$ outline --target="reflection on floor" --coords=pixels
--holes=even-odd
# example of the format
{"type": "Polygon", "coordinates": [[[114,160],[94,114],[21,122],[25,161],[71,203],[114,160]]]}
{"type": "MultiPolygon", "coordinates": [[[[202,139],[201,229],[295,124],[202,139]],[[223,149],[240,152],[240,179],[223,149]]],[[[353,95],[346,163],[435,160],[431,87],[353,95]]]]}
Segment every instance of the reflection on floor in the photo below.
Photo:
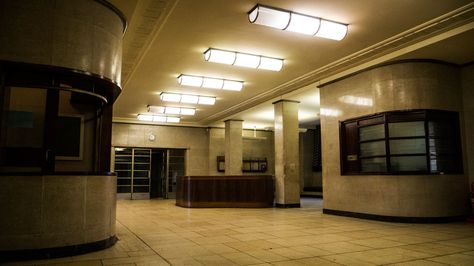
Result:
{"type": "Polygon", "coordinates": [[[464,223],[434,224],[402,224],[371,221],[321,214],[322,199],[302,199],[302,208],[292,209],[191,209],[176,207],[173,200],[152,200],[118,201],[117,210],[117,231],[119,240],[115,246],[107,250],[79,256],[43,261],[35,261],[16,263],[22,265],[171,265],[383,265],[474,265],[474,224],[464,223]]]}

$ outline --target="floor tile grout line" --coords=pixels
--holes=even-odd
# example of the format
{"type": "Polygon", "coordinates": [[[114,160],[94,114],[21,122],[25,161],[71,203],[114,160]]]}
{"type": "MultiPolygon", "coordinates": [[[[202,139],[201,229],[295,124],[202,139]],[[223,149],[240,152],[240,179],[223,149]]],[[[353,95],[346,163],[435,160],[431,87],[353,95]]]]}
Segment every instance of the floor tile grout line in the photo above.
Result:
{"type": "Polygon", "coordinates": [[[157,255],[170,265],[172,265],[171,262],[162,256],[156,251],[151,247],[140,237],[133,231],[124,224],[122,223],[117,219],[116,218],[116,222],[120,224],[122,226],[128,231],[132,233],[132,234],[149,248],[157,255]]]}

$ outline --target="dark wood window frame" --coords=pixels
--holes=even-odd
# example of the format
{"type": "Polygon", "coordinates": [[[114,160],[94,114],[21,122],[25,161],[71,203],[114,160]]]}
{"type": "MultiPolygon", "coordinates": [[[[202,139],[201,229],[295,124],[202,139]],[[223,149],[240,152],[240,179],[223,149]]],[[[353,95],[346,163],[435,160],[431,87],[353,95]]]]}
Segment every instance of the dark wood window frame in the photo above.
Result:
{"type": "Polygon", "coordinates": [[[459,117],[457,112],[437,110],[421,109],[409,110],[385,112],[346,120],[340,122],[340,139],[341,175],[415,175],[419,174],[428,175],[455,174],[463,174],[463,169],[459,117]],[[402,123],[405,122],[423,122],[424,134],[416,133],[410,136],[389,136],[389,125],[393,123],[402,123]],[[395,140],[424,140],[424,148],[423,152],[401,153],[395,153],[391,152],[390,142],[395,140]],[[392,164],[393,158],[406,158],[408,157],[419,158],[423,156],[426,161],[426,169],[412,170],[398,170],[392,164]],[[367,156],[361,156],[361,146],[365,143],[374,143],[384,141],[385,154],[378,154],[367,156]],[[382,136],[377,137],[365,140],[360,140],[360,129],[376,125],[383,125],[384,131],[382,136]],[[362,162],[363,159],[373,159],[380,158],[385,161],[379,160],[381,164],[378,171],[368,171],[363,169],[362,162]],[[445,141],[449,142],[447,154],[439,152],[434,144],[431,150],[430,145],[437,140],[440,142],[445,141]],[[437,124],[442,130],[438,133],[448,132],[448,136],[438,135],[432,132],[437,124]],[[441,165],[442,161],[446,165],[441,165]]]}

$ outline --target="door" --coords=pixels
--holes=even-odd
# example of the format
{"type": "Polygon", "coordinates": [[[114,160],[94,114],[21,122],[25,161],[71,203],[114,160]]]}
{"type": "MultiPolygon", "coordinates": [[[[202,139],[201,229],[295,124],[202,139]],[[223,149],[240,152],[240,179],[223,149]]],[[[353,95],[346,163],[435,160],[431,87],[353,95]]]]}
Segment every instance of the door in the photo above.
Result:
{"type": "Polygon", "coordinates": [[[115,150],[115,171],[117,174],[117,198],[122,199],[148,199],[150,196],[150,182],[151,160],[151,149],[127,148],[116,147],[115,150]]]}
{"type": "Polygon", "coordinates": [[[150,198],[163,198],[164,196],[163,180],[166,180],[166,157],[167,151],[162,149],[153,149],[152,152],[151,178],[150,189],[150,198]]]}

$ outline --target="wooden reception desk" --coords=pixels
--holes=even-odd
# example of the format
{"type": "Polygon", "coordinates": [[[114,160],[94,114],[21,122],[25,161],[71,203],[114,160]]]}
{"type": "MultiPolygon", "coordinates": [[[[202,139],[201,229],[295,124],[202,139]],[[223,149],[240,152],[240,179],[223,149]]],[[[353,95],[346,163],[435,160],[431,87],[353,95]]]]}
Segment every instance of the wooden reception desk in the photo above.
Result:
{"type": "Polygon", "coordinates": [[[274,184],[273,177],[268,175],[247,175],[243,176],[189,176],[179,177],[177,182],[176,205],[178,206],[191,208],[196,207],[255,207],[272,207],[274,198],[274,184]]]}

